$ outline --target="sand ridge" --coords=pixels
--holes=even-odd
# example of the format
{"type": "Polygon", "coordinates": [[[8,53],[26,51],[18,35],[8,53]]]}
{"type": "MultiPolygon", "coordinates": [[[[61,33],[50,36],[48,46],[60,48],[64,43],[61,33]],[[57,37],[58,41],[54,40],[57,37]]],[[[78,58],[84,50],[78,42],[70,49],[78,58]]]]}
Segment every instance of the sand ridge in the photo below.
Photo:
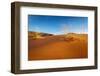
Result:
{"type": "Polygon", "coordinates": [[[86,34],[80,34],[70,33],[66,35],[59,35],[45,36],[44,38],[36,39],[30,39],[28,40],[29,42],[28,41],[29,45],[28,43],[29,48],[28,49],[28,60],[45,60],[60,59],[66,59],[81,58],[87,58],[88,56],[88,43],[87,38],[88,40],[88,35],[86,34]]]}

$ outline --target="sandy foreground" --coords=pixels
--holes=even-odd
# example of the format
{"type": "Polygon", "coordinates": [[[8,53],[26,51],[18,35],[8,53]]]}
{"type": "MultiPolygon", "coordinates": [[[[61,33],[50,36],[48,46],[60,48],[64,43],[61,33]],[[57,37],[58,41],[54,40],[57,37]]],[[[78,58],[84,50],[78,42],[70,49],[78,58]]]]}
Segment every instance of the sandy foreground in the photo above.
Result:
{"type": "Polygon", "coordinates": [[[28,60],[45,60],[60,59],[66,59],[81,58],[87,58],[88,56],[88,38],[87,34],[68,34],[67,36],[63,35],[62,35],[46,36],[46,37],[38,39],[29,39],[28,42],[29,40],[28,45],[29,46],[28,49],[29,47],[28,52],[28,60]]]}

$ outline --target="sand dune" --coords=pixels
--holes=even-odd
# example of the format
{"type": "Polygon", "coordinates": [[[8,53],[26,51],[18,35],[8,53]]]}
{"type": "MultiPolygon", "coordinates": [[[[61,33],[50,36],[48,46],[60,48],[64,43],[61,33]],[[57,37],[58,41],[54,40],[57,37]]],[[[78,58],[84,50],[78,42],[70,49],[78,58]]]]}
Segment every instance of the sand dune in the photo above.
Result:
{"type": "Polygon", "coordinates": [[[29,46],[28,44],[29,48],[28,55],[28,60],[47,60],[51,59],[49,60],[54,59],[66,59],[81,58],[87,58],[88,56],[88,46],[87,48],[88,44],[88,40],[87,42],[88,37],[87,34],[78,34],[70,33],[66,35],[61,35],[45,36],[45,37],[41,39],[42,38],[38,39],[33,40],[35,39],[29,39],[29,46]]]}

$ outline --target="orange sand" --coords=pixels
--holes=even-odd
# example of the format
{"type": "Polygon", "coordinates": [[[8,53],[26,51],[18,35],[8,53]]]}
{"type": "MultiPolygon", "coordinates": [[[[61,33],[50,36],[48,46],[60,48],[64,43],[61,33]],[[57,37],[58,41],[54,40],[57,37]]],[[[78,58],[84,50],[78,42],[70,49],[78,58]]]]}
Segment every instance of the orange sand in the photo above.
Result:
{"type": "Polygon", "coordinates": [[[87,58],[88,56],[88,49],[87,45],[88,47],[87,39],[88,39],[86,34],[68,34],[65,38],[65,35],[62,35],[48,36],[41,39],[35,39],[37,40],[29,39],[29,47],[28,56],[28,60],[45,60],[60,59],[66,59],[81,58],[87,58]]]}

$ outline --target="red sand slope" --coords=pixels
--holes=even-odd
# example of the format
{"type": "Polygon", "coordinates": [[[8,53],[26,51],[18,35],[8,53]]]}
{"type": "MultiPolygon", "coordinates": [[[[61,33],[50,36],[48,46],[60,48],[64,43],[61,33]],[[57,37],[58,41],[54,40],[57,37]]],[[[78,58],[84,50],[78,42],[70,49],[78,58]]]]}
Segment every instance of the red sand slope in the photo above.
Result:
{"type": "Polygon", "coordinates": [[[50,36],[46,36],[45,38],[33,40],[34,39],[29,39],[29,46],[28,59],[31,60],[41,60],[56,59],[65,59],[80,58],[86,58],[88,53],[86,52],[88,52],[87,48],[88,50],[87,44],[88,46],[87,39],[87,35],[85,34],[68,34],[66,37],[63,35],[50,36]]]}

